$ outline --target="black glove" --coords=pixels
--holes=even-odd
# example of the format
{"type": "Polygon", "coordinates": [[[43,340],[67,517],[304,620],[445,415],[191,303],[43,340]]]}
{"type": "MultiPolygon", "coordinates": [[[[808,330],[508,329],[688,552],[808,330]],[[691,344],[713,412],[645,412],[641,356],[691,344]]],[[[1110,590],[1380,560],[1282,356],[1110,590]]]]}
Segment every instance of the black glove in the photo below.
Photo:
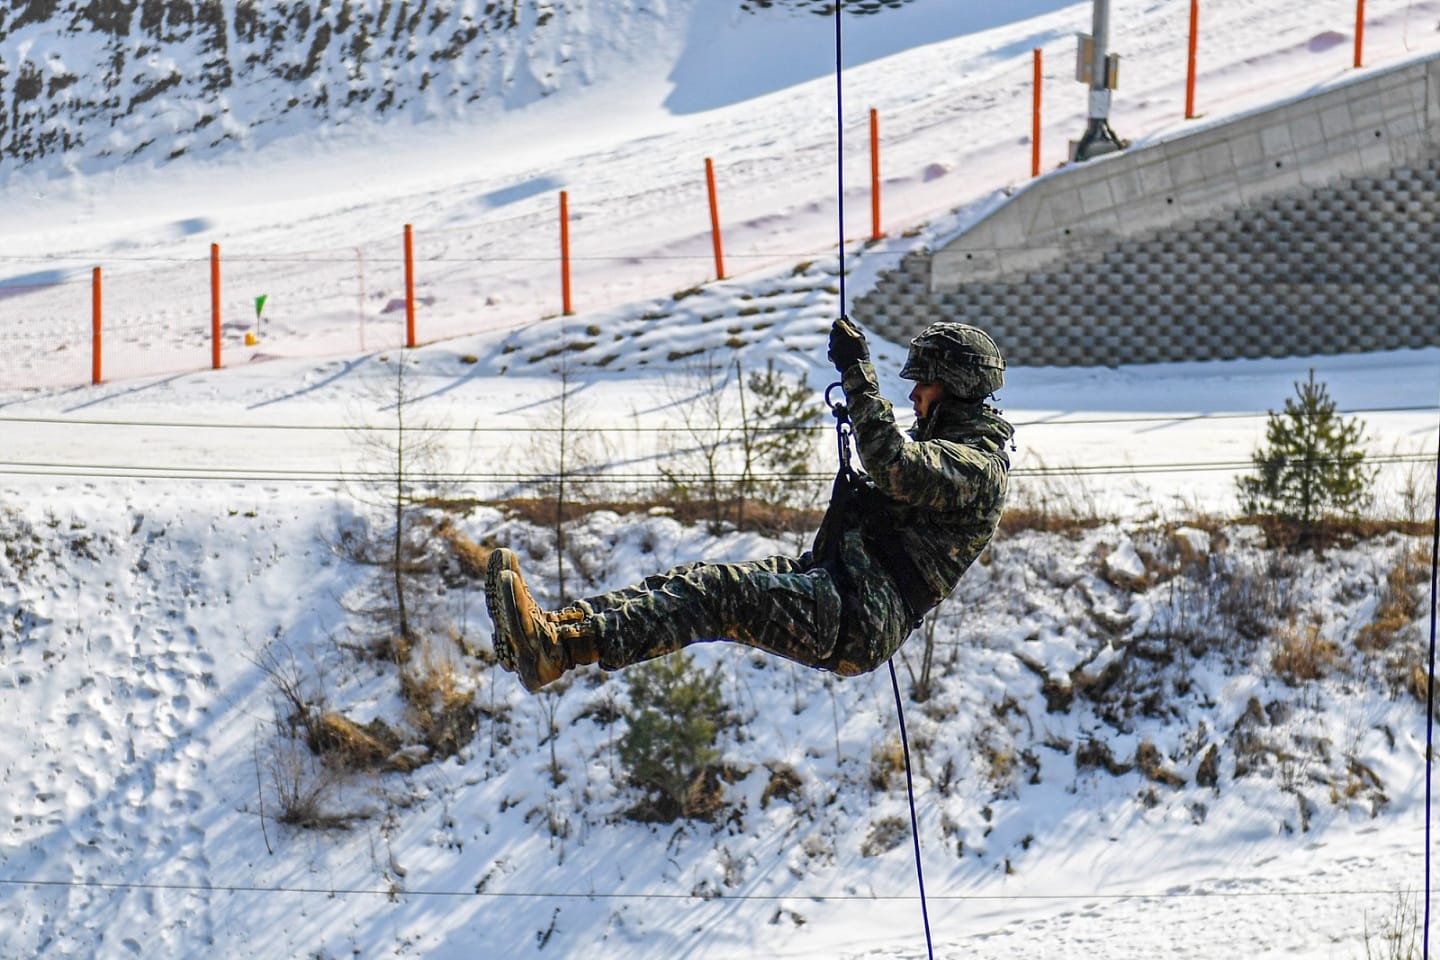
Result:
{"type": "Polygon", "coordinates": [[[828,357],[838,372],[843,374],[848,368],[861,361],[869,361],[870,355],[867,342],[863,333],[848,317],[842,317],[834,322],[829,338],[828,357]]]}

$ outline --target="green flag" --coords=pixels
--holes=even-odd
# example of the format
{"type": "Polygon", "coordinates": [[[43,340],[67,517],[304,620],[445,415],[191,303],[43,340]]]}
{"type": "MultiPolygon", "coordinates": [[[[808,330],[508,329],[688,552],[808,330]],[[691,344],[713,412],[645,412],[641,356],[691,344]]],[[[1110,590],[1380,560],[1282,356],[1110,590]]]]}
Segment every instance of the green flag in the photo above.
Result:
{"type": "Polygon", "coordinates": [[[255,298],[255,310],[257,321],[258,322],[261,317],[262,312],[267,299],[269,295],[261,295],[255,298]]]}

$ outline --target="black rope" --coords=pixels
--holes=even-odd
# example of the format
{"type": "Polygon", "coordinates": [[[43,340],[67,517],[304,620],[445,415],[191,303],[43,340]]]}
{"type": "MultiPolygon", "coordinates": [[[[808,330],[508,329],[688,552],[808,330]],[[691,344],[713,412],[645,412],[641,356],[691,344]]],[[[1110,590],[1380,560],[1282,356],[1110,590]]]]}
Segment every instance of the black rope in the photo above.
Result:
{"type": "Polygon", "coordinates": [[[844,124],[843,103],[843,81],[842,12],[843,0],[836,1],[834,23],[835,27],[837,163],[839,290],[840,313],[843,319],[846,315],[847,300],[846,293],[845,234],[844,124]]]}
{"type": "MultiPolygon", "coordinates": [[[[836,100],[838,219],[839,299],[841,317],[846,318],[845,215],[844,159],[843,41],[842,20],[843,0],[836,0],[834,12],[836,68],[836,100]]],[[[928,958],[935,960],[924,883],[919,831],[909,750],[898,678],[893,657],[888,662],[899,722],[911,820],[915,861],[928,958]]],[[[836,419],[841,469],[848,479],[853,473],[850,463],[850,434],[852,430],[847,410],[843,404],[830,402],[827,389],[826,403],[830,404],[836,419]]]]}
{"type": "Polygon", "coordinates": [[[1437,629],[1437,579],[1440,566],[1440,458],[1437,459],[1435,494],[1435,513],[1432,525],[1432,541],[1427,689],[1426,760],[1425,823],[1425,888],[1422,957],[1426,960],[1430,958],[1430,936],[1432,873],[1432,791],[1437,629]]]}
{"type": "Polygon", "coordinates": [[[925,932],[928,956],[933,960],[934,954],[924,882],[919,830],[911,768],[911,764],[900,689],[893,656],[888,662],[891,681],[897,708],[906,776],[907,789],[912,827],[912,837],[922,913],[925,932]]]}

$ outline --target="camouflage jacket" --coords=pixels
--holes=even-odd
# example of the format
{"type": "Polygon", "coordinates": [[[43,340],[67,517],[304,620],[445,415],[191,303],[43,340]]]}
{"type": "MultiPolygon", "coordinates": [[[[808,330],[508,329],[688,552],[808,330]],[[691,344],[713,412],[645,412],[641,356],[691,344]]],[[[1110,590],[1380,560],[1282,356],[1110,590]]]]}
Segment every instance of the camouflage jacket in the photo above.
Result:
{"type": "Polygon", "coordinates": [[[861,463],[868,477],[862,478],[855,496],[837,498],[822,523],[820,540],[859,527],[867,551],[892,578],[916,619],[946,597],[993,537],[1005,502],[1009,464],[1006,448],[1014,429],[990,406],[941,401],[928,418],[906,434],[897,426],[891,404],[880,394],[877,378],[869,361],[849,366],[842,379],[861,463]]]}

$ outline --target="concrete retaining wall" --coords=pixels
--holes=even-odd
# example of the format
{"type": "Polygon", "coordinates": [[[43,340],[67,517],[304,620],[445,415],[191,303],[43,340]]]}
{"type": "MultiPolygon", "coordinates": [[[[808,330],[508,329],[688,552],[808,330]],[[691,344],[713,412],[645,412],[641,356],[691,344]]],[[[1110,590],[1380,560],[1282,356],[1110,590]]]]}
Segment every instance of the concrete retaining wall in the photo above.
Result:
{"type": "Polygon", "coordinates": [[[991,330],[1013,364],[1072,365],[1332,353],[1440,344],[1440,56],[1381,73],[1179,138],[1099,158],[1037,179],[985,219],[932,254],[913,254],[854,305],[855,317],[889,339],[904,342],[933,320],[962,318],[991,330]]]}

